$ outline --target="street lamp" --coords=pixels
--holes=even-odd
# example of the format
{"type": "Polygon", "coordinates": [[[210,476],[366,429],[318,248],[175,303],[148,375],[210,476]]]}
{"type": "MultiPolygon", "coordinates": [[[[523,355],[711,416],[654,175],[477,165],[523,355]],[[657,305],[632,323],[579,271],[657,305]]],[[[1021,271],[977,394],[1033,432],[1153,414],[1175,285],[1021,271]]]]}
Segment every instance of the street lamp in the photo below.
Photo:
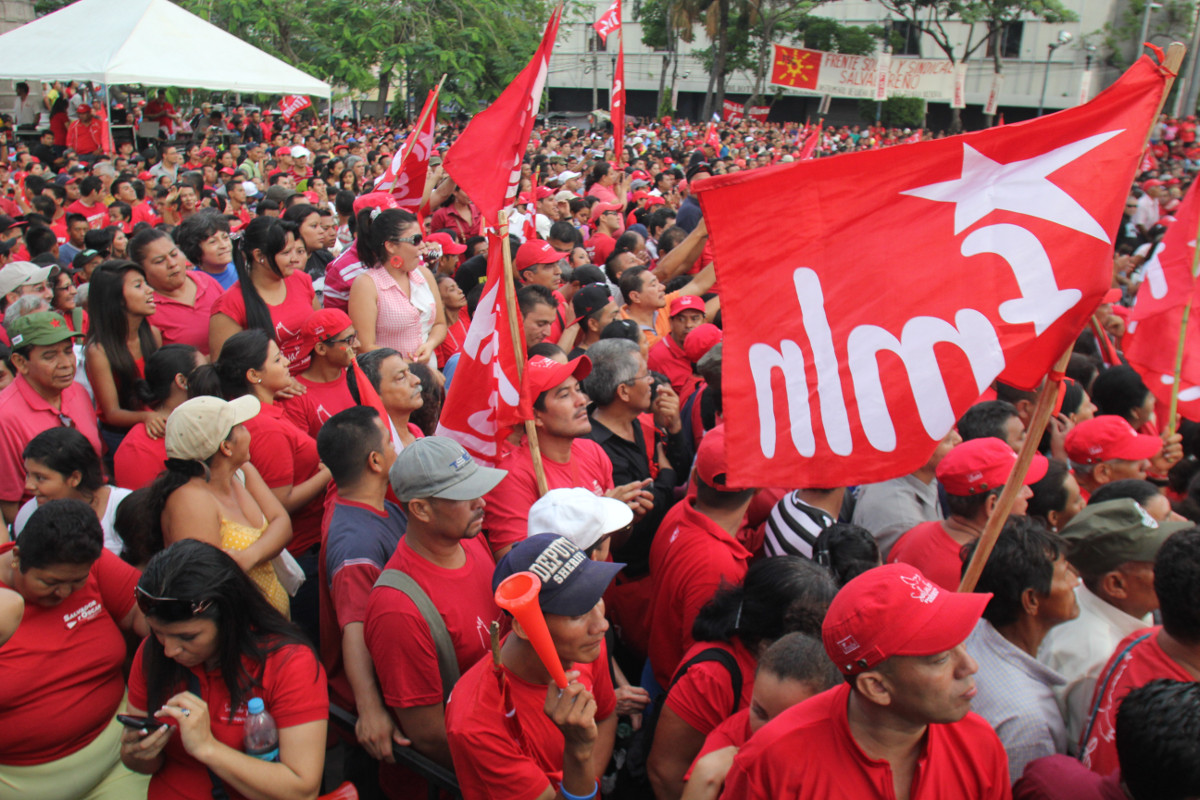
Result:
{"type": "Polygon", "coordinates": [[[1152,10],[1160,9],[1163,7],[1161,3],[1151,2],[1146,2],[1143,13],[1140,37],[1138,41],[1138,52],[1141,53],[1143,49],[1143,43],[1147,41],[1149,32],[1150,16],[1152,10]]]}
{"type": "Polygon", "coordinates": [[[1057,40],[1049,44],[1049,51],[1044,74],[1043,87],[1038,109],[1038,117],[1043,114],[1048,85],[1048,81],[1051,62],[1055,50],[1059,47],[1067,44],[1074,38],[1069,31],[1061,30],[1058,35],[1057,40]]]}

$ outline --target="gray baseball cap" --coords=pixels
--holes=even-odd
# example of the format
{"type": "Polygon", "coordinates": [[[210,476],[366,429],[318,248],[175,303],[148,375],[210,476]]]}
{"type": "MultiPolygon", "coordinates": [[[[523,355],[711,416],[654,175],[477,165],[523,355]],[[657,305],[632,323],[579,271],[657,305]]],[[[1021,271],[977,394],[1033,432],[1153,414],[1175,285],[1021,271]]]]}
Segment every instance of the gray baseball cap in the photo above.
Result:
{"type": "Polygon", "coordinates": [[[480,466],[463,447],[449,437],[432,436],[420,439],[402,450],[389,472],[389,480],[398,500],[405,503],[415,499],[433,497],[450,500],[473,500],[487,494],[507,475],[507,471],[480,466]]]}

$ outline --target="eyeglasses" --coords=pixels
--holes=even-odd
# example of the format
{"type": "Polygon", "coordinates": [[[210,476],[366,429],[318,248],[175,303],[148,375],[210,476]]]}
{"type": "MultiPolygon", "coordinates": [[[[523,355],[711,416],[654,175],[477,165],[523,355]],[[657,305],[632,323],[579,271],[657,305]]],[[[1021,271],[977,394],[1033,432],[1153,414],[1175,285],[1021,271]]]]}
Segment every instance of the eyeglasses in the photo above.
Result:
{"type": "Polygon", "coordinates": [[[212,600],[208,600],[197,602],[151,595],[140,587],[135,586],[135,597],[138,606],[145,616],[152,616],[160,619],[179,621],[191,618],[207,610],[212,605],[212,600]]]}
{"type": "Polygon", "coordinates": [[[653,380],[653,376],[649,373],[638,376],[623,382],[623,384],[628,385],[636,384],[637,382],[645,380],[653,380]]]}
{"type": "Polygon", "coordinates": [[[394,240],[397,243],[408,243],[417,246],[424,240],[422,234],[415,234],[411,236],[398,238],[394,240]]]}
{"type": "Polygon", "coordinates": [[[324,340],[325,344],[333,346],[334,345],[349,344],[358,340],[357,332],[355,332],[339,339],[330,339],[324,340]]]}

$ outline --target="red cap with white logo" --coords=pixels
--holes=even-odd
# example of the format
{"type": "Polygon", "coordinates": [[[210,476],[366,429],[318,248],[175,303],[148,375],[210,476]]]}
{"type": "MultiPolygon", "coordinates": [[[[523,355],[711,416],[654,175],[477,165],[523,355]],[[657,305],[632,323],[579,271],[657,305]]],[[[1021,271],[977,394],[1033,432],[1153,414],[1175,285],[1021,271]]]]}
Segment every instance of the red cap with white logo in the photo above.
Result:
{"type": "MultiPolygon", "coordinates": [[[[1005,441],[994,437],[984,437],[963,442],[952,449],[939,463],[936,469],[936,477],[950,495],[961,497],[969,497],[1000,489],[1004,486],[1018,459],[1017,455],[1005,441]]],[[[1031,485],[1045,476],[1048,468],[1048,460],[1039,454],[1035,454],[1023,481],[1024,485],[1031,485]]]]}
{"type": "Polygon", "coordinates": [[[1110,459],[1137,461],[1151,458],[1158,454],[1164,443],[1155,436],[1138,434],[1125,418],[1114,415],[1101,415],[1077,424],[1067,434],[1064,443],[1068,458],[1074,463],[1082,465],[1094,465],[1110,459]]]}
{"type": "Polygon", "coordinates": [[[947,591],[927,579],[916,567],[898,563],[870,569],[847,583],[834,598],[823,622],[822,637],[827,654],[844,674],[858,674],[894,656],[928,656],[953,649],[966,639],[976,625],[992,595],[988,593],[960,593],[947,591]]]}

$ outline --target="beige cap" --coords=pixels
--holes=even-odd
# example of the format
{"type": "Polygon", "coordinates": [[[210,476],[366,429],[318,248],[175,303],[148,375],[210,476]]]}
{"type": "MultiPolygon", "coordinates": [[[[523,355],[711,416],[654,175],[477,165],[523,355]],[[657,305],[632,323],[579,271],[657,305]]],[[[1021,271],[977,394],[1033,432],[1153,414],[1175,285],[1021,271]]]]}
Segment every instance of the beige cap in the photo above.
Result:
{"type": "Polygon", "coordinates": [[[234,427],[253,418],[259,413],[261,406],[260,401],[252,395],[246,395],[230,401],[211,396],[196,397],[181,404],[170,415],[166,423],[165,442],[167,456],[174,459],[205,461],[216,453],[221,443],[226,440],[234,427]]]}
{"type": "Polygon", "coordinates": [[[16,291],[20,286],[37,284],[47,280],[53,266],[40,267],[30,262],[24,261],[12,262],[0,269],[0,296],[16,291]]]}

